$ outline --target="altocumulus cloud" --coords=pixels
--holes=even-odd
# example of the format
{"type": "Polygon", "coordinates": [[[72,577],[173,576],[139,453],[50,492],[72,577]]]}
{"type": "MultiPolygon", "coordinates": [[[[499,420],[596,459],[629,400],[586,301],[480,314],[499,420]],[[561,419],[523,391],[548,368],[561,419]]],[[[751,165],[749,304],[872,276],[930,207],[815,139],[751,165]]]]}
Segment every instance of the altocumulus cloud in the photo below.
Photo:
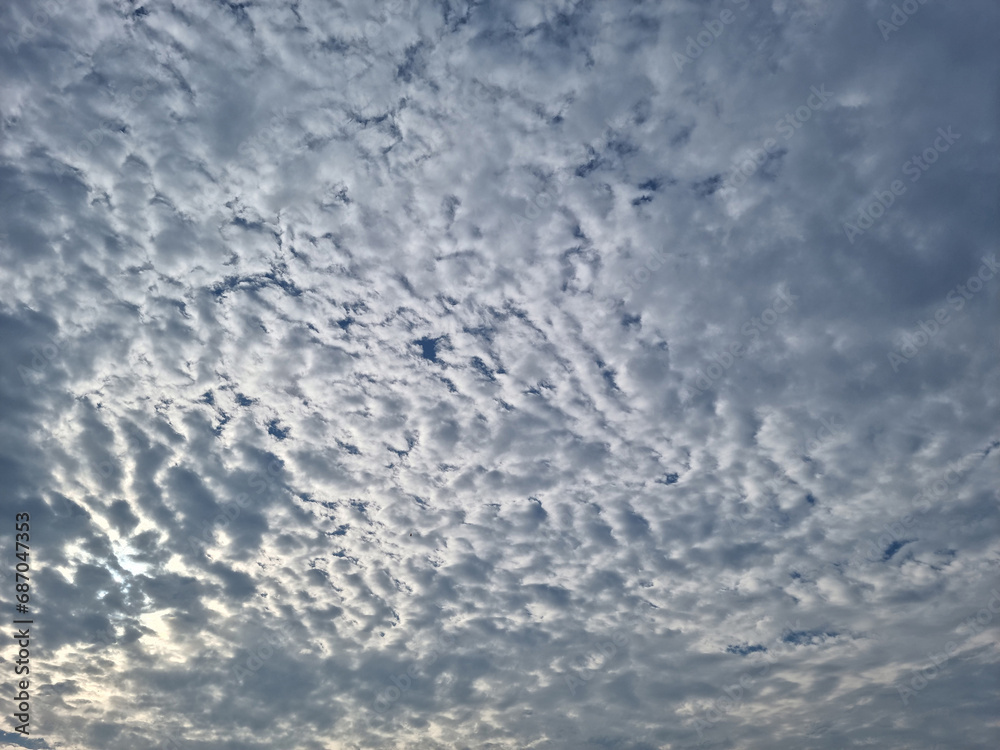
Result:
{"type": "Polygon", "coordinates": [[[670,0],[419,0],[56,2],[5,3],[0,10],[0,347],[2,559],[13,560],[13,514],[32,515],[32,711],[29,737],[4,727],[7,746],[82,750],[288,748],[815,748],[984,749],[998,746],[997,603],[1000,370],[996,281],[950,305],[950,295],[998,252],[996,2],[906,3],[905,20],[884,0],[753,2],[670,0]],[[890,204],[861,232],[844,232],[881,195],[890,204]],[[948,126],[961,137],[930,161],[924,153],[948,126]],[[757,323],[783,293],[792,302],[757,323]],[[794,137],[774,137],[791,112],[794,137]],[[737,186],[729,175],[754,154],[737,186]]]}

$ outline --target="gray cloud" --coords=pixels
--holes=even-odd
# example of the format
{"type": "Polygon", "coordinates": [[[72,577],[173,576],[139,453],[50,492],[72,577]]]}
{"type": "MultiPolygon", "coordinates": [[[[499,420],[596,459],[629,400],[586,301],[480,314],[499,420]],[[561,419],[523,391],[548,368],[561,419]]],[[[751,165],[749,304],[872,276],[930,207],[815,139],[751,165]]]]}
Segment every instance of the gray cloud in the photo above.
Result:
{"type": "Polygon", "coordinates": [[[993,748],[997,739],[998,352],[995,331],[1000,285],[985,277],[997,248],[995,3],[904,3],[852,2],[468,2],[58,3],[3,7],[0,257],[0,466],[6,511],[31,513],[34,619],[32,736],[0,735],[5,746],[78,749],[306,747],[495,748],[993,748]],[[945,149],[939,127],[962,135],[945,149]]]}

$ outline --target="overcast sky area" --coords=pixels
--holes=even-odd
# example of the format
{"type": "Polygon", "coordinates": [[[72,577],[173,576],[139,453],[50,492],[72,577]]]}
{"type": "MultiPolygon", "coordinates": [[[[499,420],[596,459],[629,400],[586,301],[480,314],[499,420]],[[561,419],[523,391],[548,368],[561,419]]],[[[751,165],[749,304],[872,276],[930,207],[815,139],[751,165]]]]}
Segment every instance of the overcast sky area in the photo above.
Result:
{"type": "Polygon", "coordinates": [[[54,750],[415,750],[844,750],[994,750],[1000,746],[1000,189],[1000,5],[994,0],[249,0],[38,0],[0,3],[0,542],[3,619],[13,618],[14,513],[31,513],[31,735],[14,731],[15,642],[3,644],[0,747],[54,750]]]}

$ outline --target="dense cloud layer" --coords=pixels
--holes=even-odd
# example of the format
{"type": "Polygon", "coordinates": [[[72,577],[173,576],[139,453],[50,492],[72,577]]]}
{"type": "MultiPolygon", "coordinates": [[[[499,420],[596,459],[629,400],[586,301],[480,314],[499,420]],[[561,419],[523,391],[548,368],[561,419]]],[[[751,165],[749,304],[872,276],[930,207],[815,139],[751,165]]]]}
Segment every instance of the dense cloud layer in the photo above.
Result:
{"type": "Polygon", "coordinates": [[[0,469],[5,517],[31,512],[34,619],[32,737],[0,732],[0,746],[67,750],[333,748],[995,748],[1000,737],[997,635],[1000,622],[1000,379],[997,142],[1000,8],[992,1],[671,0],[149,2],[52,1],[2,5],[0,198],[0,469]]]}

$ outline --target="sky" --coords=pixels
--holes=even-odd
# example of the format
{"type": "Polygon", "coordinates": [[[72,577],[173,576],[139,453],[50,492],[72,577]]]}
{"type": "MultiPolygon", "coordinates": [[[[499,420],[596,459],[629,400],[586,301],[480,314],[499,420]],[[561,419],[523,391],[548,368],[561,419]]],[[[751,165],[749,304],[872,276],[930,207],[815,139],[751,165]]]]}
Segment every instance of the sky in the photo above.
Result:
{"type": "Polygon", "coordinates": [[[705,0],[163,0],[38,0],[0,5],[0,460],[4,618],[14,613],[14,514],[30,514],[30,734],[14,727],[16,642],[0,649],[4,703],[0,747],[54,750],[462,749],[993,750],[1000,739],[1000,528],[999,5],[991,0],[705,0]]]}

